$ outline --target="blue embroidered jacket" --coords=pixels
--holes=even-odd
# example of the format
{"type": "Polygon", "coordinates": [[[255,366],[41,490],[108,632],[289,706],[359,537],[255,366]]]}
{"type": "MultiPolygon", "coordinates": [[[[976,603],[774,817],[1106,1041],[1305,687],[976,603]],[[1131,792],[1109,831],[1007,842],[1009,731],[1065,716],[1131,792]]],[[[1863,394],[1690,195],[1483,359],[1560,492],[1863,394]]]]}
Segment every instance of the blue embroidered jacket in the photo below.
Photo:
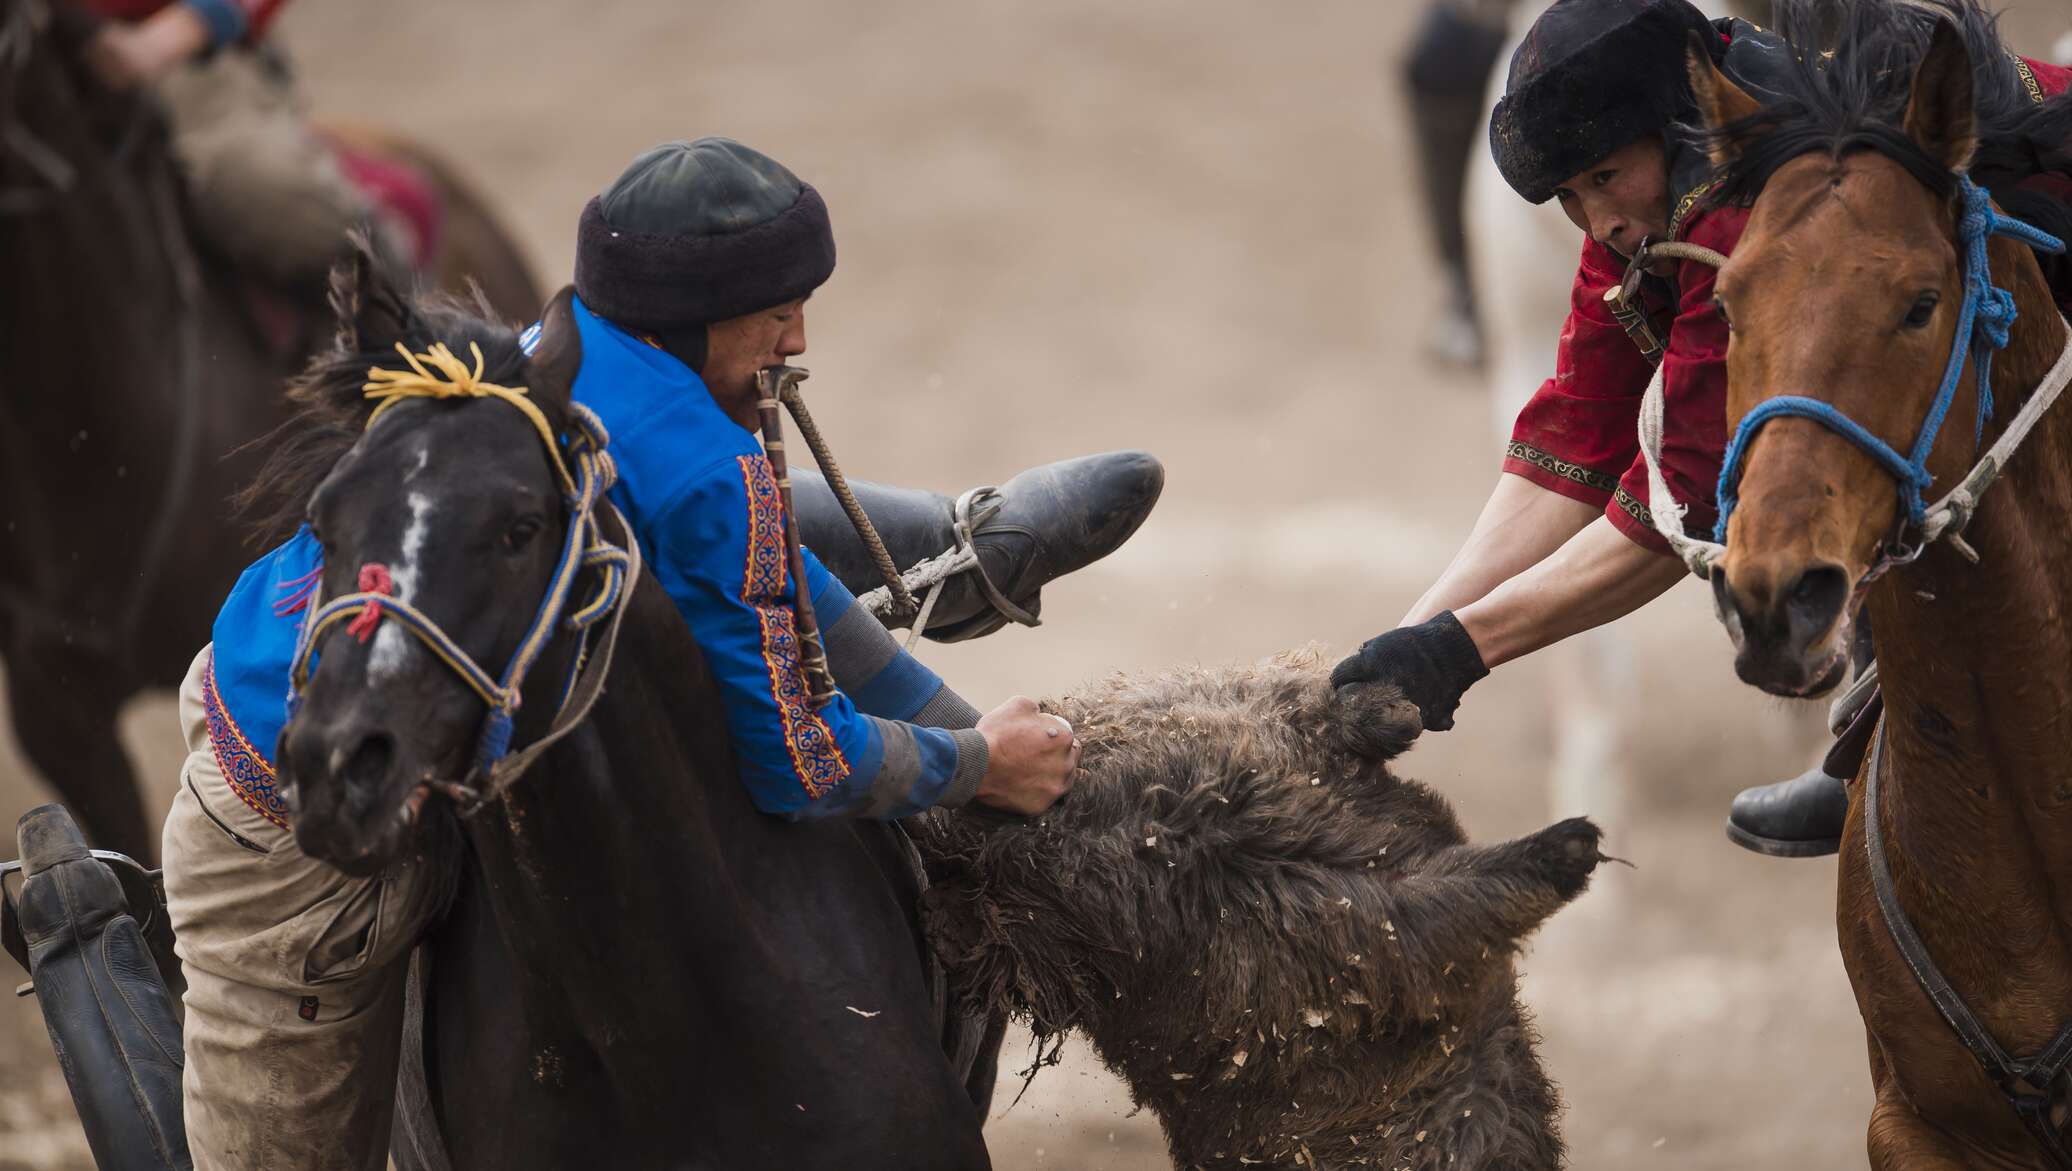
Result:
{"type": "MultiPolygon", "coordinates": [[[[584,354],[573,394],[604,421],[620,478],[611,496],[633,526],[650,568],[688,623],[719,684],[743,780],[760,809],[785,816],[904,817],[930,806],[962,804],[974,794],[987,762],[984,740],[974,729],[950,731],[926,725],[970,710],[927,668],[905,653],[809,551],[805,556],[807,576],[840,692],[821,710],[809,706],[798,660],[782,509],[775,479],[755,437],[724,414],[695,373],[677,359],[588,311],[576,302],[584,354]]],[[[231,788],[268,818],[285,826],[285,810],[274,791],[272,752],[285,721],[288,675],[304,600],[321,567],[321,549],[306,528],[247,568],[217,617],[205,696],[212,745],[231,788]]]]}

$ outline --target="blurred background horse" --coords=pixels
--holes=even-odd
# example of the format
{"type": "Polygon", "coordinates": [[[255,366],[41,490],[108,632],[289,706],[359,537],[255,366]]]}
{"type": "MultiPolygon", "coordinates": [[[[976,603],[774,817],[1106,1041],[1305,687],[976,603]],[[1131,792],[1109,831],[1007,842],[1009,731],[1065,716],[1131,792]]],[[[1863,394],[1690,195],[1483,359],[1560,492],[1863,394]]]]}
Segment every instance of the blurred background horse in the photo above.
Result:
{"type": "MultiPolygon", "coordinates": [[[[94,844],[149,860],[158,844],[116,727],[119,710],[138,690],[176,686],[250,551],[229,513],[228,498],[254,471],[245,446],[283,418],[280,385],[323,331],[321,300],[303,301],[264,286],[202,244],[161,112],[151,97],[105,88],[78,59],[88,27],[78,12],[51,0],[0,0],[0,256],[0,328],[8,393],[0,402],[0,492],[7,514],[0,531],[0,658],[7,666],[9,711],[24,753],[74,813],[94,844]]],[[[339,140],[366,173],[410,180],[442,209],[442,244],[425,267],[451,288],[478,276],[497,311],[518,320],[536,313],[540,301],[518,248],[480,200],[425,149],[360,129],[339,140]]]]}

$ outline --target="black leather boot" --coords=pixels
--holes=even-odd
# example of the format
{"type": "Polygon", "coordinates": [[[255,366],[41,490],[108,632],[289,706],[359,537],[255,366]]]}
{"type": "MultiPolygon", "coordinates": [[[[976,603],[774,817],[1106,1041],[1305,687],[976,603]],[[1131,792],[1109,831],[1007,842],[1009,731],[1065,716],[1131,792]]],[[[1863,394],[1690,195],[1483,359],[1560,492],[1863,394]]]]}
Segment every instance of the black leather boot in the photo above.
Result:
{"type": "Polygon", "coordinates": [[[1795,778],[1744,790],[1732,802],[1727,828],[1729,838],[1746,849],[1771,856],[1810,857],[1837,854],[1848,805],[1846,782],[1816,767],[1795,778]]]}
{"type": "Polygon", "coordinates": [[[181,1085],[184,1056],[177,1014],[137,919],[156,915],[157,907],[133,909],[113,868],[89,852],[77,827],[61,805],[45,805],[22,816],[18,830],[23,880],[19,902],[0,915],[9,950],[27,962],[35,992],[97,1166],[155,1171],[191,1168],[183,1123],[181,1085]]]}
{"type": "MultiPolygon", "coordinates": [[[[1146,452],[1124,451],[1065,460],[1024,471],[998,487],[996,495],[975,508],[974,548],[986,580],[1014,606],[1032,617],[1040,612],[1042,585],[1112,553],[1138,528],[1158,499],[1163,483],[1163,466],[1146,452]]],[[[935,492],[850,480],[849,485],[901,571],[957,547],[954,500],[935,492]]],[[[878,568],[824,479],[804,468],[793,470],[793,502],[802,541],[852,592],[861,595],[884,584],[878,568]]],[[[949,579],[931,613],[925,636],[951,643],[990,634],[1011,619],[991,601],[984,583],[968,571],[949,579]]]]}
{"type": "Polygon", "coordinates": [[[1736,797],[1730,809],[1726,834],[1737,844],[1759,853],[1784,857],[1813,857],[1837,853],[1848,810],[1847,783],[1858,775],[1884,708],[1873,668],[1865,672],[1836,705],[1835,720],[1843,727],[1820,765],[1793,779],[1745,790],[1736,797]]]}

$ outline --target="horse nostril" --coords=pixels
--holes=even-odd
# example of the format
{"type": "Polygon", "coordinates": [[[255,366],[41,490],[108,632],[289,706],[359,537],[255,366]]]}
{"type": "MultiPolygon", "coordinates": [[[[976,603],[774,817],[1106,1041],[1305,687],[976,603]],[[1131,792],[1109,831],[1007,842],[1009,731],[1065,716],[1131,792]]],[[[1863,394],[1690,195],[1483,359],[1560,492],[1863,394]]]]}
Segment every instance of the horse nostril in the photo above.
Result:
{"type": "Polygon", "coordinates": [[[1822,566],[1805,571],[1794,583],[1786,595],[1784,608],[1788,627],[1795,641],[1805,643],[1827,629],[1841,612],[1849,593],[1849,580],[1842,569],[1832,566],[1822,566]]]}
{"type": "Polygon", "coordinates": [[[372,783],[384,778],[394,758],[394,739],[385,732],[371,732],[362,737],[345,763],[342,780],[357,783],[372,783]]]}

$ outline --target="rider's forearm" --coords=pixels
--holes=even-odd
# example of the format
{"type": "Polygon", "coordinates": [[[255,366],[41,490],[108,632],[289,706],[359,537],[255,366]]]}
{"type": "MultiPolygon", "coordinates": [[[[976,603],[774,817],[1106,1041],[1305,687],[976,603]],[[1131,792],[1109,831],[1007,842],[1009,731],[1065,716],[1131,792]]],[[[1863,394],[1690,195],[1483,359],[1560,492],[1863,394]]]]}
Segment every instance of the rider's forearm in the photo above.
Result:
{"type": "Polygon", "coordinates": [[[822,623],[826,656],[835,682],[862,713],[944,730],[975,728],[981,713],[947,686],[940,677],[901,648],[899,641],[808,551],[803,551],[808,579],[812,584],[814,608],[822,623]]]}
{"type": "Polygon", "coordinates": [[[1633,542],[1600,516],[1549,556],[1456,613],[1489,668],[1631,613],[1687,576],[1688,571],[1679,559],[1652,551],[1633,542]]]}
{"type": "Polygon", "coordinates": [[[1468,538],[1449,565],[1404,618],[1401,625],[1419,624],[1446,610],[1460,611],[1547,557],[1602,515],[1602,508],[1552,492],[1517,475],[1503,473],[1468,538]]]}

